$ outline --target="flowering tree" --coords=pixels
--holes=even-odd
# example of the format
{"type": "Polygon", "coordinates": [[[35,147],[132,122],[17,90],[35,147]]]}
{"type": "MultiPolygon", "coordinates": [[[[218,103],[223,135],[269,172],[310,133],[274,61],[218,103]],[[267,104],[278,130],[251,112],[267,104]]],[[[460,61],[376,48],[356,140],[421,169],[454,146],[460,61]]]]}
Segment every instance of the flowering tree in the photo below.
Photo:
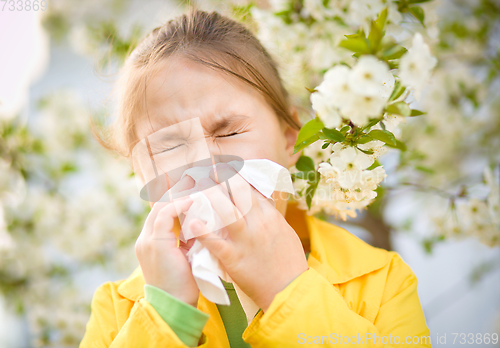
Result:
{"type": "MultiPolygon", "coordinates": [[[[307,212],[323,218],[329,215],[366,227],[375,237],[374,245],[390,248],[388,236],[391,229],[411,228],[411,219],[400,226],[391,225],[383,215],[387,202],[402,188],[416,189],[405,195],[425,191],[429,210],[418,211],[435,224],[435,234],[423,240],[429,250],[435,242],[451,237],[474,237],[491,246],[499,246],[499,185],[494,165],[500,163],[500,105],[498,95],[499,50],[497,40],[499,6],[493,1],[453,1],[400,0],[391,2],[372,0],[272,0],[270,4],[241,1],[224,4],[222,10],[247,24],[279,62],[281,75],[304,122],[295,149],[303,152],[293,171],[294,184],[299,194],[294,197],[307,212]]],[[[108,109],[87,110],[74,91],[59,91],[40,100],[35,121],[25,125],[17,119],[0,119],[0,290],[18,312],[26,315],[32,329],[34,346],[77,346],[89,316],[90,293],[82,290],[86,272],[103,268],[119,277],[126,276],[136,265],[133,245],[147,213],[147,203],[139,201],[129,165],[102,151],[91,138],[87,121],[89,112],[105,115],[108,109]]],[[[52,1],[45,18],[45,26],[55,40],[67,40],[78,53],[94,59],[98,66],[120,62],[146,30],[134,21],[120,27],[127,1],[109,2],[103,12],[103,2],[89,2],[85,7],[66,1],[52,1]]]]}
{"type": "Polygon", "coordinates": [[[423,241],[428,249],[434,242],[449,237],[475,236],[489,246],[500,246],[500,207],[498,182],[494,176],[493,167],[500,162],[498,121],[499,111],[494,92],[498,82],[498,47],[492,47],[491,36],[497,30],[499,6],[493,2],[462,2],[457,5],[443,1],[405,0],[389,2],[381,1],[284,1],[270,1],[270,8],[262,9],[248,5],[260,39],[278,60],[287,86],[294,94],[296,103],[312,110],[305,118],[294,152],[303,151],[293,174],[300,206],[312,214],[333,215],[345,221],[373,204],[376,198],[380,202],[366,214],[380,215],[386,192],[404,185],[436,194],[436,206],[449,207],[448,212],[436,208],[430,218],[435,224],[436,235],[423,241]],[[392,187],[385,186],[383,182],[388,175],[382,164],[383,156],[388,150],[399,153],[398,165],[390,173],[394,178],[392,187]],[[468,188],[469,177],[475,174],[476,183],[484,182],[489,192],[485,194],[468,188]],[[474,54],[463,56],[460,40],[468,43],[477,36],[479,43],[474,42],[474,54]],[[456,16],[438,17],[438,8],[453,12],[456,16]],[[481,173],[472,173],[465,163],[485,168],[481,173]],[[468,12],[477,15],[464,23],[463,19],[468,12]],[[439,17],[442,28],[437,27],[439,17]],[[438,200],[444,196],[448,202],[438,200]]]}
{"type": "Polygon", "coordinates": [[[136,189],[130,167],[105,153],[89,136],[88,115],[82,102],[73,91],[60,91],[41,100],[39,104],[40,112],[35,123],[28,126],[20,124],[17,120],[2,123],[0,128],[1,178],[0,261],[0,291],[9,298],[9,304],[20,313],[26,313],[33,331],[34,345],[65,344],[75,346],[81,339],[88,318],[91,293],[85,293],[84,282],[77,280],[81,275],[104,266],[110,272],[127,276],[135,266],[134,242],[145,217],[147,204],[135,199],[136,189]]]}

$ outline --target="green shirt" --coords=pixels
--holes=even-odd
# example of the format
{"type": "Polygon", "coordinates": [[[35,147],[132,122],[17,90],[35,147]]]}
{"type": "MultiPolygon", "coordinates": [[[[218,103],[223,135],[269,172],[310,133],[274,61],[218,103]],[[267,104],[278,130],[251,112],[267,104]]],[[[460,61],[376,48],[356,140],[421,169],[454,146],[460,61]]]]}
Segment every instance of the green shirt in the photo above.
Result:
{"type": "MultiPolygon", "coordinates": [[[[163,290],[148,284],[144,284],[145,296],[145,300],[149,302],[158,313],[186,345],[190,347],[196,347],[201,336],[204,327],[210,315],[176,298],[163,290]]],[[[243,348],[250,347],[249,343],[243,342],[242,335],[248,325],[246,316],[233,285],[222,280],[230,300],[230,306],[216,304],[218,309],[226,331],[231,348],[243,348]]],[[[306,258],[310,255],[308,251],[306,258]]]]}

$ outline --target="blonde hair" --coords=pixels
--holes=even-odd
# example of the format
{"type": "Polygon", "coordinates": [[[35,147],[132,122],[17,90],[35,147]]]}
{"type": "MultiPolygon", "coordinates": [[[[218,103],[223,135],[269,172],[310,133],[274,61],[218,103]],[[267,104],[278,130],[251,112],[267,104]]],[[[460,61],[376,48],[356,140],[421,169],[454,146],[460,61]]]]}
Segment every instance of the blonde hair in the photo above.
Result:
{"type": "Polygon", "coordinates": [[[284,121],[297,130],[301,127],[292,117],[290,109],[290,98],[279,75],[276,63],[252,32],[239,22],[215,12],[208,13],[190,5],[187,13],[170,20],[144,37],[126,59],[115,87],[115,92],[118,96],[117,118],[108,128],[98,127],[91,121],[92,134],[102,146],[130,159],[132,150],[139,140],[134,124],[138,121],[138,117],[144,117],[143,109],[148,75],[152,76],[162,66],[158,63],[176,55],[186,58],[235,77],[250,85],[261,93],[277,115],[280,121],[284,121]]]}

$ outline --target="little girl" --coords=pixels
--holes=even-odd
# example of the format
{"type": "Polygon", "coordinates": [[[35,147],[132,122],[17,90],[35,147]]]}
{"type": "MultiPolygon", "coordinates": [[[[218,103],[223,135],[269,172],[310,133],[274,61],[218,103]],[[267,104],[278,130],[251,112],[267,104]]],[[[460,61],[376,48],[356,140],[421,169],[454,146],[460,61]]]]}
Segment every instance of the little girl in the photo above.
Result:
{"type": "MultiPolygon", "coordinates": [[[[152,209],[135,245],[139,266],[127,279],[105,283],[96,290],[91,305],[91,315],[80,347],[211,347],[215,348],[244,347],[296,347],[306,344],[364,344],[370,347],[391,347],[400,344],[431,347],[430,336],[417,293],[417,278],[398,254],[371,246],[339,227],[308,215],[281,195],[273,195],[275,205],[243,180],[238,178],[239,188],[251,189],[251,208],[245,216],[225,227],[227,238],[214,238],[200,221],[193,221],[189,227],[202,236],[197,238],[221,263],[233,281],[260,309],[254,312],[235,292],[233,284],[224,282],[231,301],[229,306],[214,304],[201,295],[194,279],[186,255],[194,240],[184,244],[178,240],[179,226],[178,213],[187,211],[193,202],[187,195],[174,202],[151,202],[152,209]]],[[[167,127],[199,117],[210,154],[236,155],[244,160],[267,159],[289,168],[295,164],[300,154],[292,154],[300,126],[297,110],[289,104],[289,96],[283,86],[274,61],[255,37],[241,24],[215,12],[207,13],[191,7],[187,13],[155,29],[131,52],[124,66],[117,86],[121,94],[118,118],[105,141],[98,137],[102,145],[130,159],[135,145],[145,138],[167,127]]],[[[189,175],[176,182],[172,190],[180,194],[204,189],[224,177],[241,178],[227,165],[196,184],[189,175]]],[[[220,216],[238,209],[238,188],[231,188],[235,194],[232,200],[221,190],[207,196],[220,216]]],[[[176,159],[170,165],[194,162],[183,145],[166,145],[164,150],[176,159]]]]}

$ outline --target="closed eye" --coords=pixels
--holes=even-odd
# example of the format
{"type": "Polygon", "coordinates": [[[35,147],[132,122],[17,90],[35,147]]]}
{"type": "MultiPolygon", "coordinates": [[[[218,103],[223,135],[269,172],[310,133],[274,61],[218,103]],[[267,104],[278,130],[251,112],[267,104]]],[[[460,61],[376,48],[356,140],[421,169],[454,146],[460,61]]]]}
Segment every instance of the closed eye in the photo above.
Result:
{"type": "Polygon", "coordinates": [[[219,137],[227,137],[232,136],[240,133],[237,132],[234,132],[229,134],[216,136],[219,137]]]}
{"type": "Polygon", "coordinates": [[[176,148],[185,145],[183,144],[179,144],[179,145],[166,149],[163,150],[157,153],[156,152],[156,156],[158,154],[172,150],[176,148]]]}

